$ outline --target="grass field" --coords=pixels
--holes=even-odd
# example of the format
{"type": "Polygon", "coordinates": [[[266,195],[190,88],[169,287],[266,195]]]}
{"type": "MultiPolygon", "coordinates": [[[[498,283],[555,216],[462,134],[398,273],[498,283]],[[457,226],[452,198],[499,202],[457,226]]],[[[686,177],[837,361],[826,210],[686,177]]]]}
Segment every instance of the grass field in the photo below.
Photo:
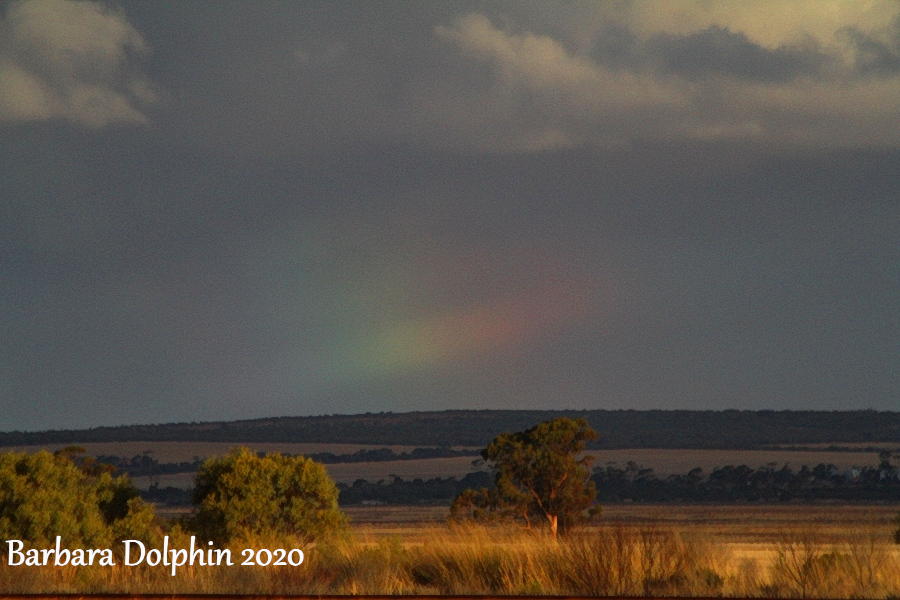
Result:
{"type": "MultiPolygon", "coordinates": [[[[760,450],[681,450],[659,449],[593,450],[587,453],[595,457],[595,466],[604,467],[610,464],[622,469],[631,461],[648,468],[652,468],[659,475],[686,473],[696,467],[702,467],[707,474],[717,467],[742,465],[757,468],[772,464],[780,467],[787,463],[795,470],[804,464],[813,467],[821,463],[832,464],[843,470],[852,467],[873,466],[878,464],[878,455],[874,453],[816,451],[760,450]]],[[[374,463],[350,463],[326,466],[336,481],[351,482],[360,478],[375,481],[389,478],[393,473],[405,479],[455,476],[460,477],[479,468],[472,466],[473,456],[452,458],[374,463]]]]}
{"type": "MultiPolygon", "coordinates": [[[[361,463],[342,463],[324,465],[334,480],[339,483],[351,484],[358,479],[366,479],[370,481],[391,480],[395,476],[408,480],[417,478],[428,479],[437,477],[462,476],[474,470],[472,466],[473,457],[455,457],[449,458],[361,463]]],[[[178,473],[180,474],[161,475],[155,478],[161,487],[171,486],[185,489],[193,486],[194,473],[178,473]]],[[[146,489],[152,484],[151,477],[134,477],[135,485],[140,489],[146,489]]]]}
{"type": "Polygon", "coordinates": [[[606,508],[599,524],[583,529],[556,543],[543,532],[506,527],[450,526],[443,522],[447,508],[369,508],[348,510],[352,523],[350,533],[306,548],[307,560],[297,568],[183,567],[175,578],[162,568],[17,568],[0,566],[0,593],[28,592],[210,594],[378,594],[553,595],[576,596],[599,595],[803,598],[896,598],[900,593],[900,551],[890,540],[897,506],[836,506],[814,505],[747,506],[653,506],[619,505],[606,508]]]}
{"type": "MultiPolygon", "coordinates": [[[[581,535],[599,537],[618,530],[637,532],[675,532],[682,539],[702,546],[718,555],[721,573],[731,572],[733,586],[738,586],[741,573],[757,580],[758,588],[765,588],[764,579],[772,577],[773,565],[779,564],[779,555],[796,549],[805,543],[814,546],[817,557],[833,554],[849,556],[867,544],[875,555],[867,559],[900,567],[900,548],[891,542],[900,505],[825,505],[796,504],[772,505],[656,505],[613,504],[605,507],[598,523],[584,529],[581,535]]],[[[357,535],[370,544],[383,544],[387,540],[399,540],[406,546],[428,545],[429,541],[444,535],[447,509],[440,507],[368,507],[346,509],[357,535]]],[[[780,592],[767,594],[773,596],[796,596],[789,582],[769,588],[780,592]]],[[[754,591],[744,587],[744,592],[753,595],[754,591]]],[[[900,576],[899,569],[893,575],[900,576]]]]}
{"type": "MultiPolygon", "coordinates": [[[[629,460],[652,469],[662,476],[675,473],[685,473],[698,466],[708,473],[716,467],[731,465],[746,465],[755,469],[773,463],[778,467],[788,463],[795,470],[804,464],[813,467],[821,463],[832,464],[843,470],[852,467],[873,466],[878,464],[878,455],[873,453],[821,451],[755,450],[692,450],[633,449],[629,450],[605,450],[588,452],[596,458],[595,465],[602,467],[609,465],[624,469],[629,460]]],[[[396,476],[406,479],[444,477],[461,477],[470,472],[484,468],[472,466],[474,457],[455,457],[434,459],[364,463],[348,463],[325,465],[336,482],[349,484],[358,479],[365,479],[370,481],[389,480],[396,476]]],[[[193,474],[179,474],[159,477],[160,486],[190,487],[193,474]]],[[[270,451],[297,452],[297,445],[253,445],[253,449],[270,451]]],[[[137,487],[144,488],[150,486],[150,478],[136,478],[137,487]]],[[[318,449],[318,452],[337,452],[333,450],[318,449]]],[[[197,444],[192,450],[200,450],[201,444],[197,444]]],[[[395,448],[396,453],[403,450],[395,448]]],[[[314,445],[321,448],[326,445],[314,445]]]]}
{"type": "MultiPolygon", "coordinates": [[[[846,543],[860,532],[877,531],[885,543],[889,543],[900,505],[770,504],[710,505],[672,504],[659,505],[626,503],[605,505],[598,526],[603,527],[663,527],[728,544],[771,544],[787,530],[814,526],[822,543],[831,544],[846,543]]],[[[374,506],[370,507],[351,507],[342,509],[350,518],[355,532],[371,537],[398,536],[405,542],[421,542],[434,531],[443,527],[448,513],[448,507],[397,507],[374,506]]]]}

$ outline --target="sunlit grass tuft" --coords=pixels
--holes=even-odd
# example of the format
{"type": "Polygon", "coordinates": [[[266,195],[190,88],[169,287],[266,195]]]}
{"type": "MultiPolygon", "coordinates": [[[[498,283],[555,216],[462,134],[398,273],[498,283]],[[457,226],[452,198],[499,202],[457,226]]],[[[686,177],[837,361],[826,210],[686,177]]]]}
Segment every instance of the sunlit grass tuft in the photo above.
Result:
{"type": "MultiPolygon", "coordinates": [[[[753,551],[744,551],[732,544],[717,542],[715,537],[672,527],[609,525],[576,532],[557,542],[541,531],[466,525],[431,529],[421,542],[403,542],[399,537],[372,539],[344,532],[304,549],[306,558],[300,567],[240,567],[242,548],[289,547],[290,538],[240,540],[231,546],[235,566],[183,566],[173,578],[168,567],[159,566],[113,567],[18,567],[0,566],[0,593],[310,594],[398,594],[640,596],[889,598],[900,595],[900,561],[887,533],[879,529],[860,530],[841,543],[825,542],[809,524],[785,530],[772,544],[755,544],[753,551]]],[[[187,539],[181,533],[172,538],[173,545],[185,547],[187,539]]]]}

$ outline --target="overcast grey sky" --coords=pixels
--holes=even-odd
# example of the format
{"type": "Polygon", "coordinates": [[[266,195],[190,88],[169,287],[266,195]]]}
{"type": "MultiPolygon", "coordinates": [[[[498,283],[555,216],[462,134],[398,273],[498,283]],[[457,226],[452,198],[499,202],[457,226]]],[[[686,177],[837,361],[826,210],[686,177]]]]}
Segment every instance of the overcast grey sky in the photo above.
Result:
{"type": "Polygon", "coordinates": [[[0,431],[310,414],[477,408],[899,409],[900,405],[900,4],[897,0],[690,2],[239,2],[191,3],[18,0],[0,5],[0,431]]]}

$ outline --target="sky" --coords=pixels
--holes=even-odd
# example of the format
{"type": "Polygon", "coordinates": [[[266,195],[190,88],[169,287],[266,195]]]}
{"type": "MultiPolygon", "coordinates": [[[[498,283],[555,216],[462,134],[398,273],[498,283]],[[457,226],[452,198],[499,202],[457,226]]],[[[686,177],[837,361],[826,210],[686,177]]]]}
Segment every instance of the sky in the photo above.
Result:
{"type": "Polygon", "coordinates": [[[0,431],[366,412],[459,409],[900,409],[900,2],[893,0],[514,2],[100,2],[89,0],[6,0],[0,11],[0,431]]]}

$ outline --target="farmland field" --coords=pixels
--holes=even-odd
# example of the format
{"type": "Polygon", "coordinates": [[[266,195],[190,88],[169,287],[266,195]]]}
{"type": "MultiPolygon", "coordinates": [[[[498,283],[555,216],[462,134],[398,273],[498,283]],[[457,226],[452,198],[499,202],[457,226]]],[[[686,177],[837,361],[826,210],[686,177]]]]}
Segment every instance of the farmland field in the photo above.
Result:
{"type": "MultiPolygon", "coordinates": [[[[746,465],[754,469],[768,465],[778,468],[786,464],[795,470],[804,465],[812,467],[821,463],[836,465],[841,470],[878,464],[878,454],[870,452],[825,450],[830,444],[820,444],[821,449],[797,450],[779,449],[751,450],[622,449],[589,451],[595,458],[595,466],[625,468],[630,461],[655,471],[658,476],[681,473],[699,467],[708,473],[717,467],[732,465],[746,465]]],[[[416,460],[329,464],[327,469],[336,482],[349,484],[358,479],[373,481],[390,480],[395,476],[403,479],[459,477],[485,467],[472,465],[475,456],[416,460]]],[[[223,454],[239,444],[210,442],[112,442],[82,444],[89,456],[108,455],[129,457],[147,452],[160,463],[189,461],[223,454]]],[[[412,446],[394,446],[312,443],[248,443],[248,447],[256,451],[296,454],[331,453],[336,455],[386,447],[398,453],[414,450],[412,446]]],[[[179,473],[157,477],[159,485],[186,488],[192,485],[193,473],[179,473]]],[[[54,451],[66,445],[0,447],[0,451],[22,451],[33,452],[43,449],[54,451]]],[[[136,477],[135,484],[144,490],[151,485],[150,477],[136,477]]],[[[860,448],[858,444],[840,444],[842,448],[860,448]]]]}
{"type": "MultiPolygon", "coordinates": [[[[389,480],[396,476],[406,480],[419,478],[424,479],[453,476],[460,477],[475,470],[472,466],[473,457],[446,458],[359,463],[341,463],[324,465],[335,482],[350,484],[359,479],[365,479],[370,481],[389,480]]],[[[154,477],[161,487],[171,486],[184,488],[191,487],[194,473],[179,473],[154,477]]],[[[134,477],[135,485],[140,489],[147,489],[151,484],[151,477],[134,477]]]]}
{"type": "MultiPolygon", "coordinates": [[[[774,463],[779,468],[785,464],[797,469],[804,464],[813,467],[821,463],[836,465],[840,469],[877,465],[879,459],[876,453],[820,451],[741,450],[683,450],[661,449],[632,449],[628,450],[597,450],[586,453],[595,456],[595,466],[602,467],[613,465],[619,468],[625,468],[628,462],[632,461],[647,468],[652,468],[659,475],[685,473],[696,467],[702,467],[707,473],[718,467],[733,465],[746,465],[755,469],[774,463]]],[[[351,483],[357,479],[377,480],[388,479],[395,475],[405,479],[443,477],[461,477],[470,472],[483,469],[472,464],[475,457],[448,458],[370,463],[350,463],[325,465],[330,474],[338,482],[351,483]]]]}
{"type": "MultiPolygon", "coordinates": [[[[615,504],[603,507],[602,517],[596,524],[585,528],[584,533],[589,537],[622,527],[635,531],[668,531],[711,548],[733,569],[742,569],[764,574],[776,560],[779,552],[805,538],[809,540],[823,552],[852,552],[853,548],[873,543],[894,561],[900,560],[900,547],[891,542],[899,508],[895,505],[820,505],[798,504],[775,505],[660,505],[615,504]]],[[[444,507],[366,507],[344,509],[350,518],[353,529],[359,538],[370,544],[383,540],[400,540],[406,546],[426,545],[445,534],[448,509],[444,507]]]]}
{"type": "MultiPolygon", "coordinates": [[[[604,506],[598,527],[624,526],[668,528],[728,544],[770,544],[788,531],[812,526],[823,543],[843,544],[860,533],[875,530],[885,542],[889,541],[900,506],[894,505],[773,504],[707,505],[677,504],[653,505],[621,503],[604,506]]],[[[342,509],[349,517],[354,530],[358,533],[371,536],[398,535],[406,542],[420,542],[436,530],[443,528],[448,514],[448,507],[397,507],[373,506],[369,507],[350,507],[342,509]]]]}
{"type": "MultiPolygon", "coordinates": [[[[861,452],[769,450],[688,450],[666,449],[633,449],[629,450],[598,450],[587,453],[596,457],[595,466],[604,467],[608,465],[625,468],[629,460],[653,470],[660,476],[685,472],[699,466],[709,473],[713,468],[731,465],[745,465],[755,468],[773,464],[779,468],[785,464],[796,470],[803,465],[813,467],[821,463],[832,464],[843,470],[853,467],[873,466],[878,464],[878,454],[861,452]]],[[[395,476],[405,479],[445,477],[461,477],[470,472],[484,468],[472,464],[476,457],[455,457],[417,460],[330,464],[325,466],[336,482],[349,484],[358,479],[365,479],[370,481],[389,480],[395,476]]],[[[188,473],[159,477],[160,486],[170,485],[177,487],[189,485],[192,478],[188,473]]],[[[271,451],[299,452],[297,445],[265,445],[251,444],[252,449],[271,451]]],[[[139,487],[150,486],[149,478],[136,478],[139,487]]],[[[307,452],[338,452],[328,449],[307,450],[307,452]]],[[[406,447],[393,447],[395,452],[399,452],[406,447]]],[[[323,448],[327,445],[308,445],[317,448],[323,448]]],[[[198,443],[192,450],[202,450],[198,443]]]]}
{"type": "Polygon", "coordinates": [[[900,551],[891,538],[898,506],[824,505],[643,505],[622,504],[605,507],[600,521],[554,544],[543,531],[528,531],[515,527],[447,526],[447,507],[366,507],[345,509],[350,519],[351,533],[308,549],[308,561],[299,569],[182,568],[176,579],[166,569],[117,567],[100,570],[61,568],[30,571],[0,565],[0,593],[45,591],[180,594],[334,594],[363,596],[368,594],[514,596],[532,595],[662,597],[666,596],[731,597],[894,598],[900,591],[900,551]]]}
{"type": "Polygon", "coordinates": [[[892,442],[880,442],[876,443],[870,442],[844,442],[840,443],[813,443],[791,444],[778,444],[770,446],[775,449],[783,448],[800,447],[814,449],[825,449],[832,447],[844,448],[854,450],[863,450],[867,448],[874,447],[885,449],[900,449],[900,443],[892,442]]]}
{"type": "Polygon", "coordinates": [[[149,451],[151,457],[162,463],[187,461],[225,454],[237,446],[246,446],[256,451],[295,454],[332,453],[337,455],[352,453],[362,450],[376,449],[387,447],[397,453],[413,450],[414,446],[394,446],[326,443],[247,443],[243,444],[218,442],[106,442],[102,443],[56,444],[45,445],[0,447],[0,452],[18,451],[35,452],[44,449],[52,452],[70,445],[76,445],[84,447],[88,456],[110,455],[129,458],[149,451]]]}

